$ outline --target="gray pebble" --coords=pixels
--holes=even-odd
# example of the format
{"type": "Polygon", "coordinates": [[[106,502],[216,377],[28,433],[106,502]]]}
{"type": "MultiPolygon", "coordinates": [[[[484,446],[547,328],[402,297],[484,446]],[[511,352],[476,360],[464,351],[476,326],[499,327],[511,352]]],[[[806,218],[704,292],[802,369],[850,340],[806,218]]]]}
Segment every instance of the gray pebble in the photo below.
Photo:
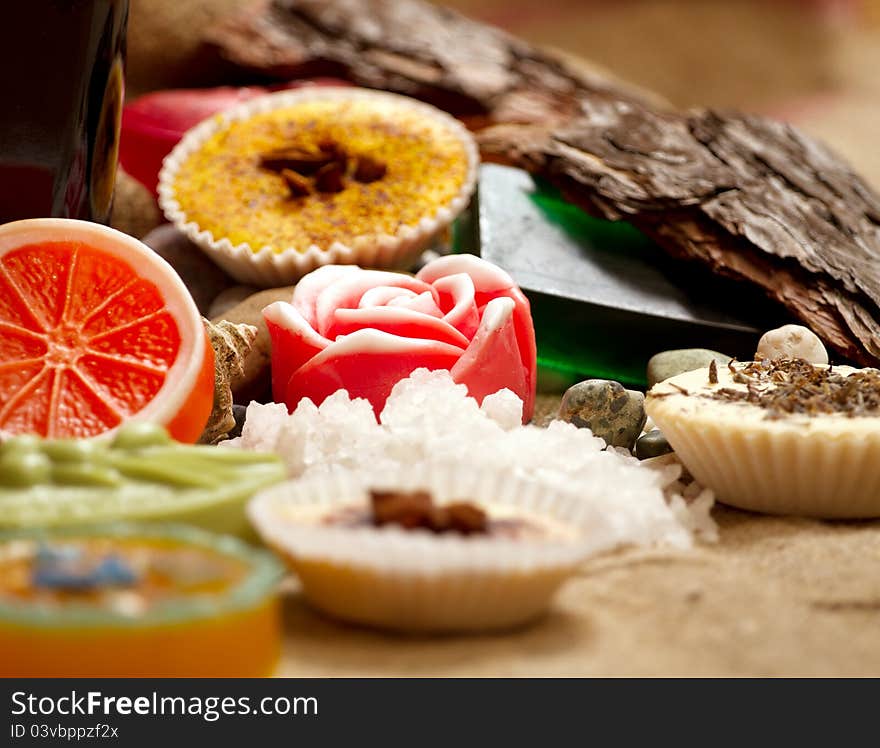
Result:
{"type": "Polygon", "coordinates": [[[664,455],[672,452],[673,450],[669,443],[660,430],[654,429],[641,436],[637,441],[635,447],[635,455],[641,460],[664,455]]]}
{"type": "Polygon", "coordinates": [[[145,236],[143,241],[172,266],[186,286],[202,314],[208,317],[211,304],[220,292],[234,283],[231,279],[194,244],[171,224],[165,224],[158,227],[145,236]]]}
{"type": "Polygon", "coordinates": [[[673,376],[709,366],[712,360],[716,360],[719,366],[726,365],[732,358],[720,352],[699,348],[679,349],[664,351],[652,356],[648,363],[647,370],[648,387],[650,387],[673,376]]]}
{"type": "Polygon", "coordinates": [[[559,412],[559,418],[580,428],[586,427],[611,446],[632,449],[646,422],[643,393],[625,389],[620,383],[608,380],[594,379],[581,382],[569,388],[563,397],[559,412]]]}
{"type": "Polygon", "coordinates": [[[225,289],[218,294],[211,304],[207,316],[210,318],[220,317],[226,312],[256,293],[259,289],[252,286],[240,285],[236,285],[225,289]]]}

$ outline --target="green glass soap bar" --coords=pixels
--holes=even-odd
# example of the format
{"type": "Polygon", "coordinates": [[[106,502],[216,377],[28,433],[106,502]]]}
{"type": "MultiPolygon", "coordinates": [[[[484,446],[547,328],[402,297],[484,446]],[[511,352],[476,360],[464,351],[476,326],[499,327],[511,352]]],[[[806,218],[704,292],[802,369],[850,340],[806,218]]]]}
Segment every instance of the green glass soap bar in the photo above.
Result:
{"type": "Polygon", "coordinates": [[[85,440],[43,440],[33,436],[16,436],[0,445],[0,529],[69,526],[121,520],[180,522],[219,532],[252,537],[244,512],[244,505],[256,491],[286,478],[284,467],[278,456],[209,446],[184,445],[173,441],[161,427],[135,421],[122,427],[111,441],[85,440]]]}
{"type": "Polygon", "coordinates": [[[477,253],[505,269],[524,290],[531,302],[536,331],[540,371],[557,385],[588,378],[611,378],[632,386],[644,386],[646,361],[660,350],[699,347],[723,351],[731,355],[751,356],[761,332],[788,320],[782,311],[746,285],[717,277],[698,263],[677,262],[631,224],[596,219],[566,200],[552,186],[536,181],[525,171],[491,164],[481,166],[478,200],[455,226],[454,250],[477,253]]]}

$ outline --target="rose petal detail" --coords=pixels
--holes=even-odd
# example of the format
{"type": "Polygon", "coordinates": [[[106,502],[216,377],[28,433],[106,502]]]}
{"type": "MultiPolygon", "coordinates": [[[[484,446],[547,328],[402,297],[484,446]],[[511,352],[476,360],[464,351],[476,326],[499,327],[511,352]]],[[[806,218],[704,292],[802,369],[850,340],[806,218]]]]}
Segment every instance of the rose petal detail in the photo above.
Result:
{"type": "Polygon", "coordinates": [[[361,329],[376,329],[399,337],[432,340],[457,346],[463,350],[467,348],[470,340],[442,319],[424,314],[407,308],[386,306],[363,309],[340,309],[336,311],[335,321],[328,333],[327,337],[334,339],[341,335],[349,335],[361,329]]]}
{"type": "Polygon", "coordinates": [[[272,364],[271,368],[273,399],[280,403],[286,392],[287,383],[294,372],[327,347],[331,341],[315,332],[297,308],[287,302],[276,302],[263,309],[263,315],[269,332],[272,350],[272,364]]]}
{"type": "Polygon", "coordinates": [[[467,254],[444,256],[431,261],[416,274],[417,279],[429,284],[434,284],[438,279],[452,275],[465,274],[470,277],[477,292],[494,295],[517,286],[508,273],[499,267],[481,258],[467,254]]]}
{"type": "Polygon", "coordinates": [[[342,387],[354,396],[368,398],[378,413],[395,383],[417,368],[446,369],[478,400],[507,386],[524,401],[523,416],[527,421],[533,413],[536,375],[536,344],[528,300],[505,271],[479,258],[457,254],[430,262],[416,277],[384,271],[363,270],[356,266],[329,266],[316,270],[298,283],[291,305],[277,304],[264,310],[273,345],[273,390],[276,398],[292,409],[305,395],[318,402],[342,387]]]}
{"type": "Polygon", "coordinates": [[[516,307],[513,315],[516,334],[520,352],[520,357],[525,370],[528,397],[524,397],[524,408],[529,414],[529,419],[534,408],[537,374],[537,350],[535,332],[528,299],[519,287],[515,286],[506,292],[506,298],[511,298],[514,302],[516,307]]]}
{"type": "Polygon", "coordinates": [[[478,309],[482,309],[494,299],[504,297],[512,298],[517,306],[514,315],[516,335],[523,365],[526,370],[527,391],[531,394],[524,399],[525,412],[531,413],[534,406],[534,392],[536,384],[536,366],[537,350],[529,302],[508,273],[499,267],[481,258],[471,255],[449,255],[435,260],[424,267],[416,276],[420,280],[437,285],[440,279],[460,273],[466,273],[473,281],[476,292],[475,301],[478,309]]]}
{"type": "Polygon", "coordinates": [[[315,329],[323,335],[333,322],[333,316],[336,309],[343,308],[358,308],[362,296],[372,288],[379,286],[406,288],[418,294],[424,292],[435,293],[430,286],[406,274],[372,270],[363,270],[358,268],[358,273],[348,273],[338,276],[337,280],[324,288],[315,302],[315,329]]]}
{"type": "Polygon", "coordinates": [[[295,306],[297,310],[313,329],[317,329],[316,320],[316,305],[317,299],[326,288],[344,276],[356,274],[363,271],[358,267],[351,265],[327,265],[316,269],[302,278],[296,285],[291,303],[295,306]]]}
{"type": "Polygon", "coordinates": [[[358,308],[364,308],[378,306],[385,306],[395,299],[400,298],[408,299],[417,297],[419,294],[409,289],[397,287],[381,286],[367,290],[362,296],[358,304],[358,308]]]}
{"type": "Polygon", "coordinates": [[[516,304],[511,298],[500,297],[489,302],[484,310],[480,326],[470,345],[460,359],[450,370],[454,381],[467,385],[469,394],[481,403],[484,397],[507,387],[523,400],[523,423],[531,419],[534,406],[534,398],[529,382],[528,371],[521,358],[515,323],[516,304]]]}
{"type": "Polygon", "coordinates": [[[444,319],[469,339],[472,338],[479,326],[480,318],[476,303],[474,283],[468,274],[461,273],[439,278],[432,284],[439,294],[440,309],[447,310],[444,319]]]}
{"type": "Polygon", "coordinates": [[[304,396],[319,405],[329,396],[340,389],[346,389],[352,398],[359,397],[369,399],[378,417],[394,385],[418,368],[439,369],[451,369],[463,354],[462,348],[435,341],[403,338],[373,329],[361,329],[334,342],[290,376],[283,401],[291,412],[304,396]]]}
{"type": "Polygon", "coordinates": [[[440,318],[444,316],[435,299],[435,294],[427,291],[412,297],[400,297],[393,299],[388,302],[388,306],[399,308],[407,308],[425,315],[440,318]]]}

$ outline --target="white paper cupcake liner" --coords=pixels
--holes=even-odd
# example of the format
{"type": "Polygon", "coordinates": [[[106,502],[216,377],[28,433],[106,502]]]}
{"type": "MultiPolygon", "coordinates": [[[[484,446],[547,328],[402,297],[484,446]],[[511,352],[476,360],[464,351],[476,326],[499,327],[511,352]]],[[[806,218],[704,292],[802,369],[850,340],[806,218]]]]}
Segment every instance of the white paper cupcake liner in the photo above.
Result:
{"type": "Polygon", "coordinates": [[[739,508],[765,513],[808,516],[820,518],[863,518],[880,517],[880,419],[837,416],[797,417],[775,420],[742,416],[754,406],[705,400],[704,408],[694,396],[674,395],[661,398],[647,398],[648,412],[687,469],[699,483],[713,490],[720,501],[739,508]]]}
{"type": "Polygon", "coordinates": [[[345,472],[281,484],[259,494],[249,505],[249,517],[266,543],[287,559],[302,583],[305,596],[318,609],[344,620],[402,631],[471,631],[511,627],[530,621],[546,611],[556,590],[576,569],[582,560],[605,546],[607,523],[576,495],[554,492],[536,483],[512,478],[506,473],[436,464],[417,466],[391,477],[345,472]],[[483,505],[509,507],[566,528],[571,537],[549,537],[545,540],[443,534],[406,530],[396,526],[354,528],[326,525],[303,518],[306,512],[314,521],[335,508],[367,503],[367,489],[406,491],[428,490],[437,501],[468,500],[483,505]]]}
{"type": "Polygon", "coordinates": [[[411,265],[436,236],[446,230],[467,205],[476,187],[479,155],[474,138],[458,120],[434,107],[403,96],[371,90],[343,87],[314,87],[269,94],[243,103],[204,121],[186,133],[179,143],[165,159],[159,177],[159,204],[167,218],[231,276],[241,283],[271,287],[291,284],[307,273],[325,264],[357,264],[373,268],[403,269],[411,265]],[[433,214],[425,217],[414,226],[403,225],[396,234],[359,237],[348,245],[336,241],[328,247],[263,247],[256,250],[247,243],[234,245],[225,237],[217,236],[190,220],[177,200],[174,185],[180,166],[209,138],[231,122],[243,120],[260,113],[320,99],[373,101],[410,109],[441,124],[460,140],[465,149],[468,165],[466,177],[457,195],[433,214]]]}

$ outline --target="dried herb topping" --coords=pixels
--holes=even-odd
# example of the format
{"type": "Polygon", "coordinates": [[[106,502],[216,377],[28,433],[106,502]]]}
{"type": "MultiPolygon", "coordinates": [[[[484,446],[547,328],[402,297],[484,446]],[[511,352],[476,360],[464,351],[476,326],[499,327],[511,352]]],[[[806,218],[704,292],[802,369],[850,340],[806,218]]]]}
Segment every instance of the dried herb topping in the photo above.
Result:
{"type": "MultiPolygon", "coordinates": [[[[716,400],[751,403],[767,410],[767,418],[778,419],[790,414],[814,415],[840,414],[852,417],[880,416],[880,372],[876,369],[862,369],[846,375],[836,372],[832,366],[817,366],[803,359],[761,359],[739,366],[733,361],[727,365],[734,383],[745,385],[746,389],[724,387],[702,394],[716,400]]],[[[712,383],[711,370],[708,380],[712,383]]]]}

